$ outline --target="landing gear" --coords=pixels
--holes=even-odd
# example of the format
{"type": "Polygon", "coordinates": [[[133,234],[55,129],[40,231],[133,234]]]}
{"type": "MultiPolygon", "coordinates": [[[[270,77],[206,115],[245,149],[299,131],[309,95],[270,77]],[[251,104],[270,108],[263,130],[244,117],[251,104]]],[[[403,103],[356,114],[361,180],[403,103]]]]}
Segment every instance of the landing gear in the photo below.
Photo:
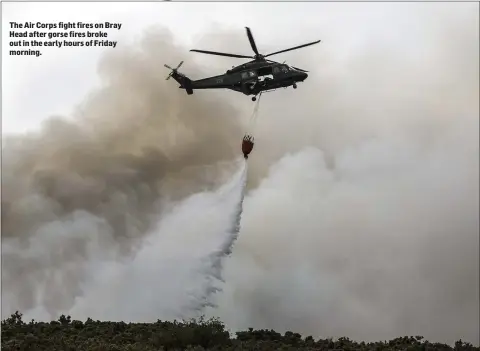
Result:
{"type": "Polygon", "coordinates": [[[255,96],[251,98],[254,103],[257,99],[256,96],[255,96]]]}
{"type": "Polygon", "coordinates": [[[297,87],[296,83],[293,83],[293,88],[296,89],[297,89],[297,87]]]}

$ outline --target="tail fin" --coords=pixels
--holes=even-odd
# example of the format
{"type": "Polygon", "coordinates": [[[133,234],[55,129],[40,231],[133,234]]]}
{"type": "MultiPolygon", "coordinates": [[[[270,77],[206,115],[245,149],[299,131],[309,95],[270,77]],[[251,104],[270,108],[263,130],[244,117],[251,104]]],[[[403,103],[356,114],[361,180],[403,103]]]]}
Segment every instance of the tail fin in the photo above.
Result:
{"type": "Polygon", "coordinates": [[[180,88],[181,88],[185,89],[188,95],[189,95],[193,94],[192,83],[192,81],[187,77],[183,74],[178,72],[179,67],[185,62],[181,61],[176,68],[173,68],[165,64],[163,65],[167,68],[171,70],[170,74],[167,76],[166,80],[169,80],[171,77],[180,84],[180,88]]]}

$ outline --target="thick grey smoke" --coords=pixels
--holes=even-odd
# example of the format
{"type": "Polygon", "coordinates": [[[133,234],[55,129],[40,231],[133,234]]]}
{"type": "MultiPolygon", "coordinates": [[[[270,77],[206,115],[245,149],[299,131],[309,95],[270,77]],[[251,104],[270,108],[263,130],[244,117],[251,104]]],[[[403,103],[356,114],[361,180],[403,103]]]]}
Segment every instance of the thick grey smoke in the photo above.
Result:
{"type": "Polygon", "coordinates": [[[175,46],[168,32],[160,30],[150,30],[140,43],[106,58],[100,65],[99,70],[105,86],[91,94],[81,105],[75,118],[51,118],[44,125],[42,131],[36,134],[8,137],[3,146],[2,195],[3,284],[8,287],[4,292],[2,310],[9,314],[13,309],[27,310],[41,303],[52,313],[71,307],[74,297],[81,294],[81,284],[88,268],[83,264],[87,257],[105,257],[111,254],[120,255],[134,251],[140,238],[155,224],[162,209],[162,201],[180,198],[204,187],[211,187],[221,176],[226,166],[218,161],[227,160],[238,154],[237,146],[242,135],[237,112],[231,105],[218,99],[185,98],[185,93],[170,81],[164,81],[168,72],[159,62],[175,63],[180,61],[180,49],[175,46]]]}
{"type": "MultiPolygon", "coordinates": [[[[410,6],[404,18],[422,17],[413,40],[397,41],[377,35],[347,58],[335,56],[335,42],[327,39],[310,54],[298,52],[288,58],[294,65],[312,70],[309,79],[296,90],[279,91],[262,97],[255,148],[249,160],[248,194],[245,198],[241,232],[232,255],[225,263],[225,284],[210,314],[218,316],[232,328],[273,328],[281,332],[288,329],[317,336],[347,336],[358,339],[383,339],[411,333],[446,343],[461,338],[478,344],[479,276],[479,198],[479,62],[478,4],[464,4],[458,11],[418,4],[417,13],[410,6]]],[[[173,64],[181,59],[171,43],[150,36],[139,51],[124,52],[102,68],[110,87],[89,100],[78,123],[52,122],[40,136],[23,136],[4,149],[3,175],[3,314],[17,308],[39,307],[30,315],[42,315],[41,307],[53,313],[68,310],[76,317],[142,320],[175,317],[186,304],[185,292],[195,298],[205,282],[192,268],[226,239],[219,234],[227,227],[231,206],[219,206],[218,195],[205,196],[204,187],[213,187],[233,171],[229,168],[243,132],[238,123],[243,118],[228,104],[215,99],[216,93],[187,96],[165,84],[158,57],[173,64]],[[132,253],[123,262],[118,262],[118,252],[132,253]],[[156,152],[142,153],[145,147],[156,152]],[[183,196],[199,193],[183,201],[183,196]]],[[[231,39],[222,48],[245,38],[241,35],[224,35],[231,39]]]]}
{"type": "MultiPolygon", "coordinates": [[[[75,301],[73,307],[65,310],[77,318],[85,319],[89,316],[107,320],[153,321],[159,318],[167,319],[200,317],[207,307],[215,305],[214,295],[220,291],[222,260],[229,252],[236,236],[241,208],[239,200],[243,199],[245,172],[246,168],[237,162],[232,162],[231,166],[239,170],[220,188],[210,191],[199,192],[165,209],[159,220],[139,246],[135,256],[120,262],[114,258],[97,260],[95,256],[89,258],[89,268],[95,269],[95,273],[88,276],[85,283],[88,287],[75,301]]],[[[27,314],[33,318],[46,318],[45,307],[40,305],[27,314]]]]}
{"type": "Polygon", "coordinates": [[[479,307],[479,35],[478,4],[463,11],[427,11],[434,20],[423,16],[425,28],[416,31],[415,52],[396,42],[373,41],[344,61],[335,63],[335,57],[324,57],[333,43],[325,41],[319,55],[324,64],[319,66],[305,55],[304,64],[295,60],[297,66],[315,68],[308,81],[296,91],[280,92],[262,97],[262,104],[256,136],[256,148],[250,159],[251,180],[257,182],[256,188],[245,199],[241,233],[231,260],[227,262],[225,278],[228,283],[216,313],[232,327],[273,328],[277,330],[297,330],[315,335],[332,336],[346,335],[359,339],[376,339],[408,334],[420,334],[432,339],[450,342],[459,337],[479,343],[479,307]],[[281,159],[276,165],[266,161],[281,159]]]}

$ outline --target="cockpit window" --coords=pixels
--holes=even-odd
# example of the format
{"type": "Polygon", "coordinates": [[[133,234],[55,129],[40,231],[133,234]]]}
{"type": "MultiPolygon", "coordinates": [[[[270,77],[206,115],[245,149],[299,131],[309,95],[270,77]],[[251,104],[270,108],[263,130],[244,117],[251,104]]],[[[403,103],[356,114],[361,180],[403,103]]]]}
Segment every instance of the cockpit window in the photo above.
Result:
{"type": "Polygon", "coordinates": [[[257,74],[253,71],[249,71],[250,78],[251,77],[255,77],[256,75],[257,74]]]}
{"type": "Polygon", "coordinates": [[[288,71],[288,66],[284,65],[282,65],[281,68],[282,72],[287,73],[288,71]]]}

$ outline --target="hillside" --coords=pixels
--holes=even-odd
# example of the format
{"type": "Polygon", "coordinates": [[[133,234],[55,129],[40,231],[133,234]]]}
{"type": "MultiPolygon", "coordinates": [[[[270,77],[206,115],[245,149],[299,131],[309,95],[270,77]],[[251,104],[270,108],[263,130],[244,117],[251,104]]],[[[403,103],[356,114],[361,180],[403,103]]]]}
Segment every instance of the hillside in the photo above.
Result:
{"type": "Polygon", "coordinates": [[[214,319],[206,320],[178,322],[158,321],[154,323],[135,323],[94,321],[90,318],[85,322],[74,320],[69,316],[61,316],[58,321],[44,322],[23,322],[21,313],[17,312],[2,322],[2,337],[1,346],[2,350],[32,350],[67,351],[71,350],[88,351],[131,351],[188,350],[192,351],[215,350],[356,350],[480,350],[468,343],[457,341],[454,348],[444,344],[425,341],[421,336],[397,338],[393,340],[370,343],[352,341],[347,338],[314,340],[311,336],[303,337],[299,333],[287,332],[283,335],[272,330],[249,330],[236,333],[236,338],[232,338],[222,322],[214,319]]]}

